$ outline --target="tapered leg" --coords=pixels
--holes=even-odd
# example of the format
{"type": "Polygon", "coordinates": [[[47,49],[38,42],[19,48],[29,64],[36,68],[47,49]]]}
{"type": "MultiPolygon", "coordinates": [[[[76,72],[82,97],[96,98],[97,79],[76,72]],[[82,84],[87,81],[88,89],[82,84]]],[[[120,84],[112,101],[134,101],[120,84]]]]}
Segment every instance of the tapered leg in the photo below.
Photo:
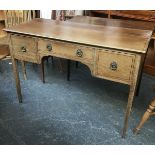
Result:
{"type": "Polygon", "coordinates": [[[140,122],[137,126],[133,131],[134,134],[140,133],[139,132],[141,128],[144,124],[150,117],[153,113],[153,111],[155,108],[155,98],[150,104],[148,109],[147,110],[144,114],[143,117],[142,117],[140,122]]]}
{"type": "Polygon", "coordinates": [[[131,110],[134,97],[135,91],[135,85],[131,85],[130,88],[130,90],[128,100],[126,111],[125,116],[124,125],[122,134],[122,138],[125,138],[125,136],[128,126],[128,122],[131,110]]]}
{"type": "Polygon", "coordinates": [[[41,63],[41,78],[43,83],[45,83],[45,78],[44,65],[44,58],[42,58],[41,63]]]}
{"type": "Polygon", "coordinates": [[[67,81],[70,81],[70,60],[67,60],[67,81]]]}
{"type": "Polygon", "coordinates": [[[21,61],[22,66],[22,70],[24,78],[24,80],[27,80],[27,76],[26,71],[25,62],[23,61],[21,61]]]}
{"type": "Polygon", "coordinates": [[[22,100],[22,96],[21,91],[20,81],[19,77],[18,70],[17,66],[16,61],[13,57],[12,59],[12,63],[14,76],[16,84],[16,87],[18,99],[21,104],[22,100]]]}
{"type": "Polygon", "coordinates": [[[135,61],[135,65],[133,67],[132,79],[131,80],[133,81],[131,81],[129,94],[127,106],[125,115],[124,124],[122,135],[122,138],[125,138],[126,133],[128,126],[128,122],[132,106],[134,97],[136,92],[136,88],[138,80],[138,75],[140,71],[141,67],[140,64],[141,66],[141,58],[143,58],[139,55],[137,55],[135,61]]]}

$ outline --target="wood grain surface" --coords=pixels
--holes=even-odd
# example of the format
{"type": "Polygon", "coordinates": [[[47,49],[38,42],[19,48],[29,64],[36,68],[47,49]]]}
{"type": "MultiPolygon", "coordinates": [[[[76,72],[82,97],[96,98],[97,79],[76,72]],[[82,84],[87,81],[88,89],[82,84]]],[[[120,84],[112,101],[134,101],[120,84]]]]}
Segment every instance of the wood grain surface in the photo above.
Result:
{"type": "Polygon", "coordinates": [[[151,22],[139,21],[128,20],[122,19],[124,20],[120,19],[114,19],[102,18],[98,17],[82,16],[75,16],[75,17],[69,20],[69,22],[85,23],[90,24],[98,25],[109,26],[118,27],[131,28],[135,29],[150,30],[154,30],[155,28],[155,24],[151,22]]]}
{"type": "Polygon", "coordinates": [[[44,19],[35,19],[27,23],[23,24],[22,24],[5,29],[4,30],[11,33],[25,34],[28,35],[41,37],[53,39],[58,40],[71,42],[102,47],[112,48],[117,49],[131,51],[136,52],[145,53],[152,34],[152,30],[144,30],[118,27],[93,25],[80,23],[71,22],[59,21],[44,19]]]}

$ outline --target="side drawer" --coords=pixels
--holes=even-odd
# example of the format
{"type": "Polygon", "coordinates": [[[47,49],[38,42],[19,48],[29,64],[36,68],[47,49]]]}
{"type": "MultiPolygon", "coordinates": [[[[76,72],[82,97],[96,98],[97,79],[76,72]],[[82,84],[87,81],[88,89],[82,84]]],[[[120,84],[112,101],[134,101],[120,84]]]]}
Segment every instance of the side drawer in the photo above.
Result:
{"type": "Polygon", "coordinates": [[[119,82],[128,84],[131,82],[132,78],[133,70],[134,70],[135,62],[136,55],[134,54],[129,53],[120,51],[116,51],[103,49],[102,50],[98,50],[97,56],[96,69],[95,68],[96,73],[95,74],[99,77],[103,77],[107,79],[119,82]]]}
{"type": "Polygon", "coordinates": [[[37,43],[35,39],[35,38],[30,37],[21,35],[12,35],[11,37],[13,50],[13,54],[15,58],[21,60],[26,61],[37,62],[37,43]]]}
{"type": "Polygon", "coordinates": [[[38,51],[40,55],[52,55],[64,58],[72,59],[74,60],[85,61],[92,62],[94,59],[94,48],[86,46],[78,45],[73,43],[69,43],[58,41],[54,41],[43,39],[39,39],[38,44],[38,51]]]}

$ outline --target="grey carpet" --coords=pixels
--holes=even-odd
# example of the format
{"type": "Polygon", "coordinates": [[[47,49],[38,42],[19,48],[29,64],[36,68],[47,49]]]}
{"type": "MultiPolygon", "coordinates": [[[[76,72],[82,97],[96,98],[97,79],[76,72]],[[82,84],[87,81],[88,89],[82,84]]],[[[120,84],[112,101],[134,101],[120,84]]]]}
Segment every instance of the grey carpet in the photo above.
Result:
{"type": "Polygon", "coordinates": [[[74,68],[76,63],[72,62],[71,71],[71,81],[66,81],[66,63],[64,60],[64,71],[59,71],[57,59],[55,59],[53,65],[49,61],[46,65],[45,71],[46,83],[43,84],[40,77],[40,70],[39,65],[34,65],[30,63],[26,64],[28,80],[23,80],[20,62],[19,65],[20,75],[23,98],[23,103],[19,104],[17,99],[15,85],[12,70],[12,65],[9,65],[9,61],[4,61],[0,63],[0,144],[50,144],[48,145],[57,144],[109,144],[107,145],[116,144],[155,144],[155,136],[154,132],[155,126],[155,117],[152,117],[144,126],[139,135],[133,135],[132,131],[135,126],[140,120],[149,103],[154,96],[153,87],[155,83],[155,77],[143,74],[139,96],[135,98],[130,119],[126,138],[122,140],[121,135],[124,120],[124,116],[128,95],[129,87],[126,85],[113,82],[92,77],[88,68],[82,64],[80,64],[78,69],[74,68]]]}

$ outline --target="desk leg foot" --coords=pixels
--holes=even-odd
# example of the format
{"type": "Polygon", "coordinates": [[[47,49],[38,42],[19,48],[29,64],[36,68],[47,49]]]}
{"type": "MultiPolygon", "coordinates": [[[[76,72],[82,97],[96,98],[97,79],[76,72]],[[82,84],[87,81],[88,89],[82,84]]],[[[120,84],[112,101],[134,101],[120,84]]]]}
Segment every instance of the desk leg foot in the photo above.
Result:
{"type": "Polygon", "coordinates": [[[14,75],[16,84],[16,87],[18,99],[20,103],[22,102],[22,98],[21,89],[19,76],[17,66],[16,60],[13,58],[12,59],[12,63],[14,75]]]}

